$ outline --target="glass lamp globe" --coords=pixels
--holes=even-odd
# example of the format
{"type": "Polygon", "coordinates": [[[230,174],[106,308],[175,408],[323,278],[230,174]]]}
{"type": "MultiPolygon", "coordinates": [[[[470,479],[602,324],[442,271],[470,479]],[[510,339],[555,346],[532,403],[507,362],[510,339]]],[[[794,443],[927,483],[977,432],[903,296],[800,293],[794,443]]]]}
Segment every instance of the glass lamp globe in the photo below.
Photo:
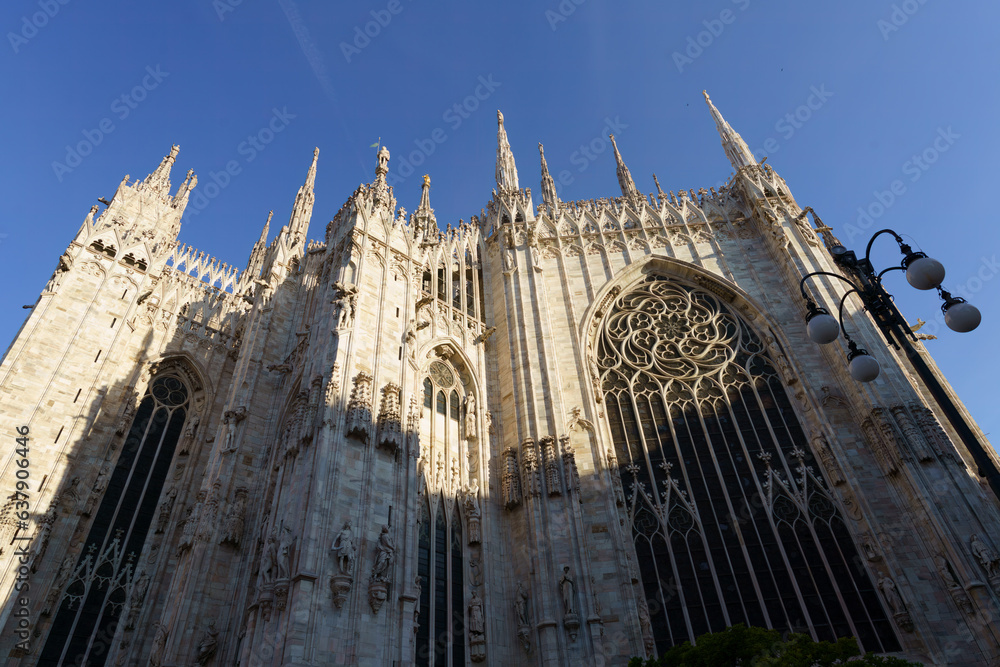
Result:
{"type": "Polygon", "coordinates": [[[859,382],[867,383],[876,379],[880,372],[880,366],[877,360],[866,353],[860,353],[849,362],[849,371],[853,379],[859,382]]]}
{"type": "Polygon", "coordinates": [[[906,278],[910,285],[919,290],[928,290],[936,288],[943,282],[945,275],[945,269],[941,263],[920,253],[913,253],[918,256],[906,263],[906,278]]]}
{"type": "Polygon", "coordinates": [[[957,301],[946,306],[945,311],[945,321],[947,326],[952,330],[960,333],[964,333],[972,331],[978,327],[981,322],[981,313],[976,307],[964,301],[957,301]]]}
{"type": "Polygon", "coordinates": [[[827,313],[818,313],[807,320],[807,332],[810,339],[814,342],[820,344],[828,344],[834,341],[838,338],[840,330],[840,326],[836,318],[827,313]]]}

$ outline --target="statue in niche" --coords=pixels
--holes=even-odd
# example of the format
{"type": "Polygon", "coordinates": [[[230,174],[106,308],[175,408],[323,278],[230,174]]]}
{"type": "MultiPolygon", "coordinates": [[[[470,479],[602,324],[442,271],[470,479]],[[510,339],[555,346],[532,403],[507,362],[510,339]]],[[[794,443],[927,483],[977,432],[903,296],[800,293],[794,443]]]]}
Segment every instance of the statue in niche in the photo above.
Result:
{"type": "Polygon", "coordinates": [[[260,571],[263,583],[270,584],[274,582],[277,571],[277,543],[276,538],[273,534],[268,537],[262,553],[260,571]]]}
{"type": "Polygon", "coordinates": [[[215,627],[213,622],[210,622],[208,628],[202,636],[201,640],[198,647],[198,653],[196,658],[197,664],[203,667],[208,664],[217,651],[218,645],[218,631],[215,627]]]}
{"type": "Polygon", "coordinates": [[[184,434],[185,438],[192,440],[196,437],[198,427],[200,423],[200,417],[196,414],[192,414],[185,429],[184,434]]]}
{"type": "Polygon", "coordinates": [[[238,424],[247,416],[247,407],[241,406],[233,410],[225,411],[223,421],[225,425],[225,439],[222,453],[230,453],[237,450],[235,439],[238,424]]]}
{"type": "Polygon", "coordinates": [[[149,667],[162,667],[163,653],[165,649],[168,633],[166,626],[162,623],[157,623],[155,632],[150,651],[149,662],[149,667]]]}
{"type": "Polygon", "coordinates": [[[465,506],[468,523],[468,543],[471,545],[481,543],[481,512],[478,499],[478,485],[476,480],[472,480],[472,487],[465,487],[465,506]]]}
{"type": "Polygon", "coordinates": [[[64,588],[73,572],[76,559],[73,554],[67,553],[60,565],[50,589],[49,593],[46,599],[45,609],[41,613],[42,616],[49,616],[58,601],[63,588],[64,588]]]}
{"type": "Polygon", "coordinates": [[[878,587],[882,592],[885,598],[887,604],[894,615],[905,613],[905,606],[896,586],[892,579],[888,577],[885,573],[882,573],[878,581],[878,587]]]}
{"type": "Polygon", "coordinates": [[[470,393],[466,399],[465,436],[467,440],[477,440],[478,425],[476,407],[476,399],[474,394],[470,393]]]}
{"type": "Polygon", "coordinates": [[[90,517],[92,513],[107,487],[109,477],[111,469],[109,464],[105,464],[101,469],[93,486],[82,513],[83,516],[90,517]]]}
{"type": "Polygon", "coordinates": [[[478,597],[477,591],[473,590],[468,609],[468,618],[470,634],[474,636],[485,634],[485,624],[482,599],[478,597]]]}
{"type": "Polygon", "coordinates": [[[135,626],[142,608],[149,585],[149,577],[144,570],[139,575],[134,583],[128,598],[127,606],[128,608],[125,626],[125,629],[133,629],[135,626]]]}
{"type": "Polygon", "coordinates": [[[571,615],[575,614],[575,582],[570,576],[570,570],[569,566],[564,566],[563,570],[563,574],[559,582],[559,588],[565,615],[571,615]]]}
{"type": "Polygon", "coordinates": [[[973,553],[986,571],[988,575],[991,579],[1000,575],[1000,558],[995,551],[994,551],[980,539],[977,534],[973,534],[970,540],[970,547],[973,553]]]}
{"type": "Polygon", "coordinates": [[[290,579],[291,549],[295,539],[289,526],[284,526],[282,530],[282,536],[277,548],[277,579],[290,579]]]}
{"type": "Polygon", "coordinates": [[[391,568],[393,563],[395,549],[389,531],[389,525],[383,525],[376,549],[375,561],[372,572],[371,579],[377,582],[388,582],[391,568]]]}
{"type": "Polygon", "coordinates": [[[353,569],[353,564],[355,556],[355,548],[353,540],[352,525],[349,519],[344,525],[343,529],[338,535],[332,545],[331,550],[334,554],[341,574],[349,575],[353,569]]]}
{"type": "Polygon", "coordinates": [[[160,534],[164,533],[169,522],[170,515],[177,495],[177,490],[175,486],[169,490],[164,499],[160,504],[159,508],[155,533],[160,534]]]}
{"type": "Polygon", "coordinates": [[[521,582],[518,582],[514,603],[515,612],[519,626],[529,626],[527,605],[528,599],[528,595],[521,582]]]}

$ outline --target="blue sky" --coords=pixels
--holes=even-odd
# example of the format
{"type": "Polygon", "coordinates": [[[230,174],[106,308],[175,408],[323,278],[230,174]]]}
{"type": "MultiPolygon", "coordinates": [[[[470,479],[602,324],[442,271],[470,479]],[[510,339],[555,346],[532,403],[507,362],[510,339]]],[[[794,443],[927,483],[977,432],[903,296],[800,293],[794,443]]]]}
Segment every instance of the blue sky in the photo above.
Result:
{"type": "MultiPolygon", "coordinates": [[[[496,109],[502,109],[522,182],[540,196],[537,143],[541,140],[564,199],[619,195],[611,151],[595,152],[610,125],[641,191],[654,191],[653,172],[666,190],[708,187],[726,180],[731,172],[700,91],[705,88],[730,123],[787,180],[800,206],[812,206],[849,247],[861,247],[875,230],[891,226],[947,265],[946,285],[979,305],[985,318],[980,330],[963,336],[944,329],[927,345],[984,430],[1000,434],[994,389],[1000,352],[990,337],[1000,311],[997,219],[994,197],[1000,139],[996,3],[924,0],[817,3],[728,0],[694,3],[599,1],[473,3],[394,0],[334,3],[293,0],[181,0],[165,3],[65,0],[9,0],[0,7],[0,71],[3,77],[0,248],[0,342],[9,343],[83,218],[98,197],[110,197],[124,174],[144,178],[175,142],[181,146],[174,183],[191,167],[199,176],[202,210],[189,205],[179,239],[241,267],[271,208],[277,224],[284,224],[315,147],[320,147],[313,234],[316,238],[356,186],[372,179],[378,138],[391,149],[398,202],[411,212],[419,201],[420,175],[432,175],[432,203],[442,224],[470,218],[488,201],[494,178],[496,109]],[[78,161],[66,150],[83,142],[91,150],[78,161]],[[239,169],[228,181],[221,173],[232,160],[239,169]],[[421,162],[409,174],[403,159],[421,162]]],[[[896,273],[887,282],[905,316],[933,321],[938,314],[935,296],[910,289],[896,273]]],[[[898,258],[892,242],[878,244],[875,262],[885,267],[898,258]]]]}

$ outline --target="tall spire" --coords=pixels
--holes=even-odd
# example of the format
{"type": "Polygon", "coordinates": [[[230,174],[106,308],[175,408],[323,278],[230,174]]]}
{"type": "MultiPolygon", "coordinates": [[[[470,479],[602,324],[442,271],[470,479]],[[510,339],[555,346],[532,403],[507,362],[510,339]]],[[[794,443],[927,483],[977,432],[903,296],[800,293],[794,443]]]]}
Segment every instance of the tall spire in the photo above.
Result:
{"type": "Polygon", "coordinates": [[[503,123],[504,119],[502,114],[498,109],[497,113],[498,123],[498,143],[496,169],[496,182],[500,191],[510,191],[519,189],[516,167],[514,159],[503,123]]]}
{"type": "Polygon", "coordinates": [[[308,170],[305,182],[298,191],[292,213],[289,222],[289,230],[293,237],[303,242],[308,231],[314,204],[314,187],[319,150],[317,146],[314,150],[312,162],[308,170]]]}
{"type": "Polygon", "coordinates": [[[168,155],[164,157],[160,164],[143,182],[144,187],[157,190],[164,196],[169,196],[170,186],[170,172],[179,151],[179,145],[172,145],[171,149],[168,155]]]}
{"type": "Polygon", "coordinates": [[[544,149],[542,143],[538,143],[541,161],[541,173],[542,177],[541,181],[543,202],[552,211],[556,210],[559,202],[553,178],[550,175],[544,153],[544,149]]]}
{"type": "Polygon", "coordinates": [[[190,193],[196,185],[198,179],[191,168],[187,173],[186,178],[179,188],[173,199],[173,206],[182,210],[186,207],[190,193]]]}
{"type": "Polygon", "coordinates": [[[662,200],[666,199],[666,194],[662,189],[659,182],[657,177],[654,172],[653,179],[655,183],[657,190],[658,195],[658,199],[662,201],[662,200]]]}
{"type": "Polygon", "coordinates": [[[244,278],[244,282],[250,282],[254,279],[259,277],[260,270],[263,265],[267,248],[267,239],[269,232],[269,227],[274,211],[270,211],[260,237],[253,247],[245,269],[243,273],[244,278]]]}
{"type": "Polygon", "coordinates": [[[619,151],[613,134],[609,134],[613,146],[617,168],[617,175],[619,183],[623,196],[633,200],[642,199],[627,167],[624,163],[619,151]]]}
{"type": "Polygon", "coordinates": [[[710,99],[707,91],[702,91],[719,132],[725,152],[734,169],[739,170],[740,168],[758,164],[752,153],[742,138],[725,120],[710,99]]]}
{"type": "Polygon", "coordinates": [[[414,233],[420,238],[424,238],[432,231],[436,230],[437,226],[437,222],[433,210],[430,205],[429,195],[430,183],[431,180],[429,175],[425,174],[423,180],[421,198],[419,205],[414,214],[414,233]]]}

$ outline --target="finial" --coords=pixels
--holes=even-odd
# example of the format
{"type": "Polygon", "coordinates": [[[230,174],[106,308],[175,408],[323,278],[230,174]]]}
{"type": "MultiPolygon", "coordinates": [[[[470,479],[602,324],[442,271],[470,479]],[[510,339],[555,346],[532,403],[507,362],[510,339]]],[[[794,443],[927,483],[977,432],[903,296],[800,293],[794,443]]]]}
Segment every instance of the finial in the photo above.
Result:
{"type": "Polygon", "coordinates": [[[423,178],[423,181],[425,186],[429,186],[431,181],[429,174],[425,174],[423,178]]]}

